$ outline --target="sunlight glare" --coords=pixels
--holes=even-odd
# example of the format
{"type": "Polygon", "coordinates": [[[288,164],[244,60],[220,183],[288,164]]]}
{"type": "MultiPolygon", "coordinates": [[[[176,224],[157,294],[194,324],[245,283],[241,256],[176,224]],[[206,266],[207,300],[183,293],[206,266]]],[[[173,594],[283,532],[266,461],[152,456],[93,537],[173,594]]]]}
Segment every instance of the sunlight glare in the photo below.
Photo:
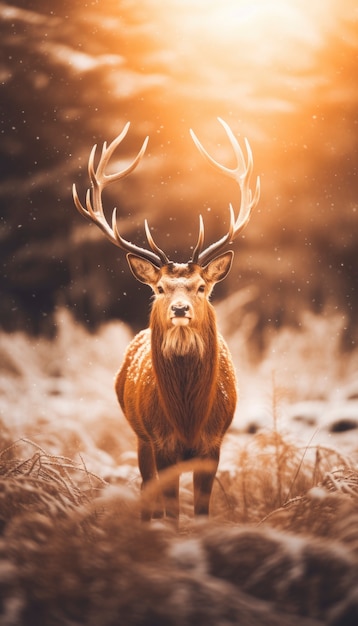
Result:
{"type": "MultiPolygon", "coordinates": [[[[282,58],[297,66],[302,53],[302,59],[305,65],[307,59],[302,45],[310,48],[311,52],[319,47],[326,32],[334,27],[339,16],[339,7],[336,0],[327,0],[323,10],[321,0],[168,0],[165,11],[175,14],[175,24],[168,22],[170,36],[181,36],[185,33],[186,43],[191,46],[190,38],[197,37],[198,42],[213,47],[222,47],[225,52],[231,45],[238,54],[246,52],[249,46],[252,57],[260,55],[271,63],[282,58]]],[[[163,15],[163,4],[157,0],[151,0],[151,7],[159,17],[163,15]]],[[[342,0],[340,7],[351,5],[351,0],[342,0]]]]}
{"type": "Polygon", "coordinates": [[[153,55],[154,60],[184,89],[191,93],[198,92],[202,101],[215,101],[219,92],[228,94],[236,92],[235,98],[240,104],[240,109],[252,110],[260,97],[260,104],[267,110],[289,110],[296,106],[297,94],[304,94],[314,86],[314,82],[323,80],[321,52],[342,21],[344,13],[352,12],[353,0],[326,0],[323,7],[321,0],[167,0],[165,6],[161,0],[146,0],[153,26],[153,34],[160,43],[160,50],[153,55]]]}

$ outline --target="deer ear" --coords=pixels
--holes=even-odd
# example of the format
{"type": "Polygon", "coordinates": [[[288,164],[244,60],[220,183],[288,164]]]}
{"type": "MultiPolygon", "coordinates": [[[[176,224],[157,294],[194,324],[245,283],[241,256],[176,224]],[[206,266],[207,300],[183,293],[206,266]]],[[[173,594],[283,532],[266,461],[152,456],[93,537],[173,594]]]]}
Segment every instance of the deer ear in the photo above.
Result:
{"type": "Polygon", "coordinates": [[[208,282],[215,283],[222,281],[226,277],[229,272],[231,268],[234,254],[233,251],[229,251],[217,257],[206,265],[204,268],[204,277],[208,282]]]}
{"type": "Polygon", "coordinates": [[[136,279],[143,283],[153,286],[157,281],[159,277],[160,269],[153,264],[149,261],[129,252],[127,255],[127,260],[130,268],[132,272],[136,279]]]}

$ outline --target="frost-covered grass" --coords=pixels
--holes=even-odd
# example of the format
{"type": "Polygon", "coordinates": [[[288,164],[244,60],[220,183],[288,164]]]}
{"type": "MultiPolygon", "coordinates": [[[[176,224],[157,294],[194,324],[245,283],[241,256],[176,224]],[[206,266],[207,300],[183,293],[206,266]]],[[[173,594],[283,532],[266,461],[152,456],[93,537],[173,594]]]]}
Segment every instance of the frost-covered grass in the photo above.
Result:
{"type": "Polygon", "coordinates": [[[341,328],[337,319],[306,317],[301,330],[282,330],[270,343],[262,361],[250,365],[245,361],[247,322],[238,330],[224,329],[236,361],[241,397],[233,426],[226,438],[213,496],[210,520],[193,520],[191,474],[184,473],[181,480],[181,514],[179,534],[163,521],[143,525],[139,519],[140,494],[134,437],[120,412],[113,392],[113,378],[131,334],[122,324],[107,324],[93,336],[76,324],[65,310],[58,313],[58,334],[54,341],[28,337],[22,333],[0,335],[0,523],[0,623],[6,625],[139,625],[286,626],[322,624],[340,626],[358,623],[358,502],[357,429],[354,425],[356,354],[342,356],[339,343],[341,328]],[[351,423],[338,421],[348,404],[351,411],[351,423]],[[328,408],[336,406],[335,423],[328,408]],[[325,440],[320,440],[316,430],[324,432],[325,440]],[[341,431],[331,427],[340,422],[341,431]]]}

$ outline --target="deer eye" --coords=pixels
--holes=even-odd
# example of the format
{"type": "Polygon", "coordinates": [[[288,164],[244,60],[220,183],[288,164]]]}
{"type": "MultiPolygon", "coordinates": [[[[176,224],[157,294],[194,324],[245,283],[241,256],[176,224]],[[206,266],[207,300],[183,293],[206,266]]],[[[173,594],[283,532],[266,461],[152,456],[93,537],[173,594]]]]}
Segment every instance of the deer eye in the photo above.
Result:
{"type": "Polygon", "coordinates": [[[205,285],[200,285],[198,289],[198,293],[204,293],[205,291],[205,285]]]}
{"type": "Polygon", "coordinates": [[[158,293],[160,294],[164,294],[164,290],[162,286],[159,285],[157,288],[158,289],[158,293]]]}

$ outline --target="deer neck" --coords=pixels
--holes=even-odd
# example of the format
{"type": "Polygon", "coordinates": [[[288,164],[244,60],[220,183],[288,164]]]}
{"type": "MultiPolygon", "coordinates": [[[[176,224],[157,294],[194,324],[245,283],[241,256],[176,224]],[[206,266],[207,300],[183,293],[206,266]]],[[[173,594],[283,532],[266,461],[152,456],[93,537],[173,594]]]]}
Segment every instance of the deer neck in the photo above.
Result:
{"type": "Polygon", "coordinates": [[[198,438],[202,427],[209,415],[214,399],[218,362],[218,344],[216,320],[214,310],[210,307],[205,323],[203,332],[195,327],[181,326],[170,328],[164,328],[156,318],[155,311],[152,312],[151,324],[152,342],[152,362],[158,388],[160,403],[167,418],[184,444],[193,446],[198,438]]]}

